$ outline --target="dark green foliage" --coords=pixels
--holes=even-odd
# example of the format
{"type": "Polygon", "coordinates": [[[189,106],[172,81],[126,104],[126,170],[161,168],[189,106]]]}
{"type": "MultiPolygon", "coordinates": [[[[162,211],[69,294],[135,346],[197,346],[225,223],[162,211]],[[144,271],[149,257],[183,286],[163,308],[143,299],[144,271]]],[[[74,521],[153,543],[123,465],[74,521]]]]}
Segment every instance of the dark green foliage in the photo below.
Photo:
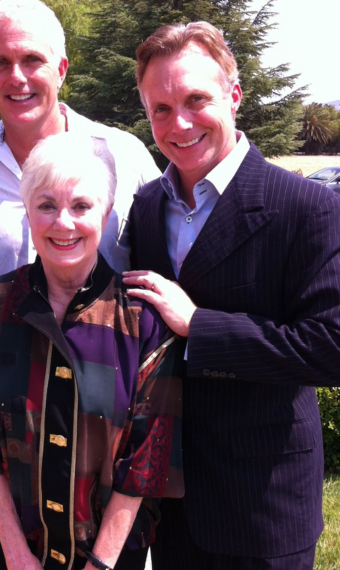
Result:
{"type": "Polygon", "coordinates": [[[317,155],[322,153],[327,154],[336,154],[340,152],[340,111],[337,111],[333,105],[322,105],[314,102],[303,107],[303,113],[299,138],[303,143],[301,150],[307,154],[313,154],[317,155]]]}
{"type": "Polygon", "coordinates": [[[330,118],[327,108],[318,103],[312,103],[304,106],[303,111],[302,126],[302,130],[300,134],[300,139],[305,141],[302,150],[307,154],[318,154],[329,140],[331,137],[330,118]]]}
{"type": "Polygon", "coordinates": [[[244,96],[238,117],[238,127],[243,130],[267,157],[290,153],[300,145],[295,138],[300,128],[298,121],[302,112],[301,100],[304,90],[292,90],[298,76],[288,74],[288,65],[284,64],[274,69],[263,68],[260,55],[271,46],[266,39],[267,33],[273,25],[270,21],[273,15],[272,7],[275,0],[268,0],[258,14],[250,9],[252,0],[167,0],[98,0],[92,9],[90,29],[86,35],[79,39],[78,48],[81,54],[71,69],[69,101],[72,107],[90,118],[123,128],[135,133],[153,150],[152,135],[141,104],[135,82],[135,51],[138,45],[161,24],[207,20],[223,31],[225,39],[237,58],[244,96]]]}
{"type": "Polygon", "coordinates": [[[322,105],[319,103],[311,103],[308,105],[304,105],[302,118],[300,128],[299,138],[302,142],[301,151],[307,154],[336,154],[340,152],[340,111],[338,111],[331,105],[322,105]]]}
{"type": "Polygon", "coordinates": [[[69,70],[60,95],[62,100],[68,99],[69,92],[69,88],[68,84],[72,75],[72,68],[81,61],[82,56],[79,50],[79,46],[78,39],[79,35],[87,35],[90,24],[90,20],[87,15],[95,1],[96,0],[43,0],[55,13],[61,23],[65,33],[66,38],[67,54],[72,67],[69,70]]]}
{"type": "Polygon", "coordinates": [[[340,389],[336,388],[317,388],[317,394],[319,405],[323,432],[324,444],[325,470],[331,472],[340,472],[340,389]]]}

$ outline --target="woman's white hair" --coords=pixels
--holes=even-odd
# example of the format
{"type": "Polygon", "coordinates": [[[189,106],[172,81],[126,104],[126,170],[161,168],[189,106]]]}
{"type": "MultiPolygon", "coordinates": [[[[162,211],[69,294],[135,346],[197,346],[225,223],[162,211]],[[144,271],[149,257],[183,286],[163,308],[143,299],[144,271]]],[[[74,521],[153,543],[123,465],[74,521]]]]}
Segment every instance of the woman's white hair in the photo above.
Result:
{"type": "Polygon", "coordinates": [[[110,152],[104,139],[99,139],[84,135],[80,136],[68,132],[64,132],[42,139],[33,149],[24,164],[20,189],[23,201],[28,212],[30,208],[30,200],[34,191],[38,189],[50,190],[56,188],[64,187],[70,183],[77,184],[83,180],[94,179],[103,207],[104,214],[113,205],[117,181],[116,171],[114,158],[110,152]]]}
{"type": "Polygon", "coordinates": [[[14,23],[19,22],[25,25],[32,23],[40,29],[42,34],[46,35],[46,39],[54,54],[60,58],[66,58],[65,37],[64,31],[54,12],[45,4],[39,0],[0,0],[0,23],[8,21],[14,23]]]}

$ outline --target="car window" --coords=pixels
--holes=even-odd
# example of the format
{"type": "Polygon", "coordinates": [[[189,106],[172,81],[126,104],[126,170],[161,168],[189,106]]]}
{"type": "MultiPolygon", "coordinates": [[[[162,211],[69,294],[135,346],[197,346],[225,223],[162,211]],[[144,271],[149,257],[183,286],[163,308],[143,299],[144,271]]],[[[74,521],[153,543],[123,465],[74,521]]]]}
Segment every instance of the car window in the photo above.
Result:
{"type": "Polygon", "coordinates": [[[309,176],[310,179],[321,180],[328,180],[337,174],[338,170],[336,169],[329,168],[327,169],[323,169],[309,176]]]}

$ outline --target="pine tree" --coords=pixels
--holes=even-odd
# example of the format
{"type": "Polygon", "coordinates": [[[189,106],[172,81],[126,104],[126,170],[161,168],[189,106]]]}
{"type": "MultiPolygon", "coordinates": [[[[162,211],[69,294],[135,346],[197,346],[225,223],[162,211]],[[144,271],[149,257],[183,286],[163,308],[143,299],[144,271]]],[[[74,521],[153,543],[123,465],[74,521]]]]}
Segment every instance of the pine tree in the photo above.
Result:
{"type": "Polygon", "coordinates": [[[150,128],[140,101],[135,81],[135,51],[138,45],[161,24],[205,20],[210,22],[223,32],[226,41],[237,59],[244,96],[237,119],[237,124],[267,157],[282,154],[288,154],[302,144],[295,138],[300,129],[299,120],[302,114],[303,89],[293,90],[298,75],[288,75],[289,67],[285,63],[273,69],[262,67],[261,56],[271,45],[266,38],[269,31],[274,25],[270,22],[273,15],[272,8],[275,0],[269,0],[258,13],[251,9],[252,0],[142,0],[98,0],[96,9],[93,13],[89,36],[81,39],[82,62],[76,66],[71,85],[70,103],[75,109],[93,119],[128,130],[141,138],[154,154],[159,152],[154,145],[150,128]]]}
{"type": "Polygon", "coordinates": [[[94,4],[95,0],[43,0],[55,13],[60,22],[65,32],[67,52],[68,57],[71,64],[71,68],[68,73],[60,95],[60,99],[67,99],[70,91],[68,84],[72,76],[72,70],[76,65],[80,63],[82,56],[79,47],[78,37],[87,35],[89,31],[91,21],[88,16],[88,14],[94,4]]]}

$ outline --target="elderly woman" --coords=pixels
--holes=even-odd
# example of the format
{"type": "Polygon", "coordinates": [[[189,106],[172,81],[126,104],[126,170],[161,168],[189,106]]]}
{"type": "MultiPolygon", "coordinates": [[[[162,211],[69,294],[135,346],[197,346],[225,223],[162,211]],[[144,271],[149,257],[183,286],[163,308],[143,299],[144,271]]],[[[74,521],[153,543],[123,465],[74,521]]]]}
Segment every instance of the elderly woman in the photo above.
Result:
{"type": "MultiPolygon", "coordinates": [[[[178,433],[181,409],[180,379],[174,368],[177,342],[151,305],[130,299],[125,293],[120,276],[114,273],[96,250],[113,204],[116,181],[111,158],[102,141],[80,140],[66,132],[43,140],[35,147],[24,166],[21,190],[38,256],[35,263],[0,278],[0,416],[1,424],[0,539],[8,570],[67,569],[113,568],[130,530],[143,497],[182,496],[180,444],[178,433]]],[[[131,538],[137,547],[149,543],[143,525],[139,525],[140,532],[131,538]]]]}

